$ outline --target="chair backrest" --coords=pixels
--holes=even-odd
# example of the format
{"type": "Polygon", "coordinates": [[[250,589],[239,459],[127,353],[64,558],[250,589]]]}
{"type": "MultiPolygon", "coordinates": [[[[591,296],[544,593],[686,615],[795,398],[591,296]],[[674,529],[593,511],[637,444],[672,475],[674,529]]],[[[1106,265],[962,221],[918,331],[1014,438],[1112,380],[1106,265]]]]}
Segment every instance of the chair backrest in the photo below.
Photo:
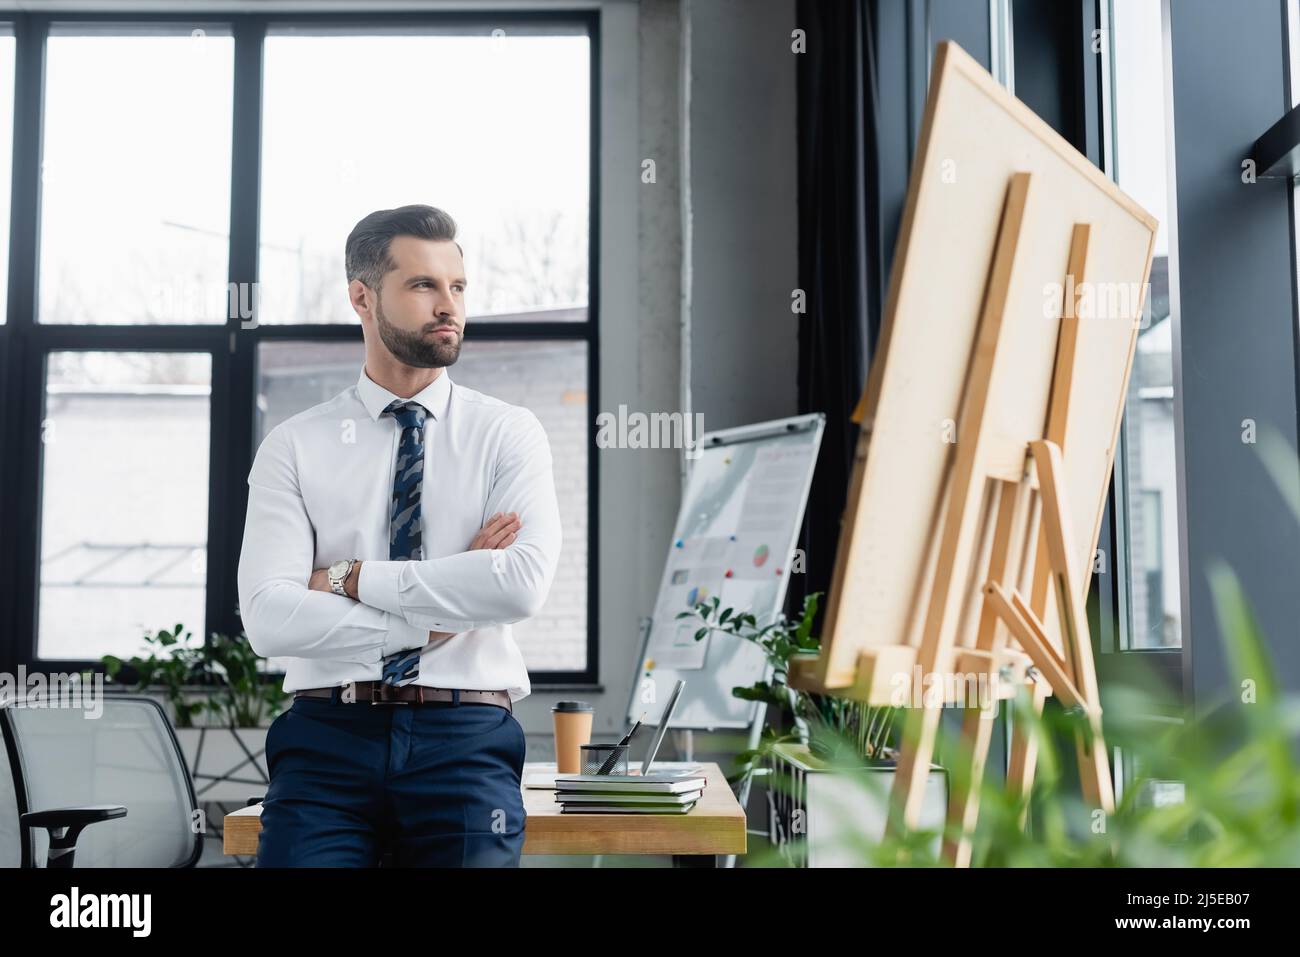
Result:
{"type": "Polygon", "coordinates": [[[76,846],[75,867],[191,867],[202,853],[203,829],[194,826],[196,799],[180,747],[162,707],[153,699],[140,695],[102,694],[96,698],[103,708],[25,707],[22,699],[0,709],[9,768],[0,781],[0,864],[20,864],[10,858],[26,856],[20,863],[44,867],[48,848],[48,833],[42,828],[32,828],[24,835],[16,817],[28,811],[97,804],[119,804],[127,808],[127,817],[92,824],[82,831],[76,846]]]}
{"type": "Polygon", "coordinates": [[[14,767],[11,761],[10,750],[6,745],[9,736],[3,732],[6,721],[0,708],[0,868],[16,868],[22,865],[22,848],[14,767]]]}

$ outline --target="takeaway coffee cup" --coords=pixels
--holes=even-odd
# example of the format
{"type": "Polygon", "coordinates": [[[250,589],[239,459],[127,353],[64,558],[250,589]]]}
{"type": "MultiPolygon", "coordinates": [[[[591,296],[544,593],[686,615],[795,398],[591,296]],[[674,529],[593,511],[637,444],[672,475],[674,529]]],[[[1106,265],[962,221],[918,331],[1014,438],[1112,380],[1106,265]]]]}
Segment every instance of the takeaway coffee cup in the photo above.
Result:
{"type": "Polygon", "coordinates": [[[581,772],[581,746],[590,743],[594,712],[591,704],[581,701],[558,701],[552,709],[554,730],[557,771],[564,774],[576,774],[581,772]]]}

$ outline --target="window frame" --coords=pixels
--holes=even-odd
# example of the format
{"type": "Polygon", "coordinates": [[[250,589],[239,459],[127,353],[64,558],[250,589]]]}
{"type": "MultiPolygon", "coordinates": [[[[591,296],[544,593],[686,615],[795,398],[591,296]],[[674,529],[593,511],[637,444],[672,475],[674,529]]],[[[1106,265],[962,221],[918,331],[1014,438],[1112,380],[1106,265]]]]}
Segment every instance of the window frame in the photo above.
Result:
{"type": "MultiPolygon", "coordinates": [[[[1094,581],[1107,587],[1095,588],[1090,600],[1097,603],[1099,632],[1095,639],[1101,653],[1097,659],[1101,683],[1133,681],[1140,672],[1155,673],[1176,702],[1185,701],[1185,656],[1190,644],[1185,602],[1179,623],[1180,645],[1175,648],[1132,648],[1133,614],[1130,581],[1133,574],[1128,516],[1131,508],[1142,506],[1132,501],[1127,482],[1127,429],[1121,429],[1116,447],[1110,492],[1103,520],[1102,542],[1110,556],[1110,576],[1094,576],[1094,581]]],[[[1092,115],[1087,118],[1087,155],[1113,182],[1118,176],[1115,86],[1112,25],[1112,0],[1097,0],[1087,4],[1102,38],[1100,54],[1084,60],[1085,109],[1092,115]]],[[[1182,572],[1186,564],[1186,524],[1180,520],[1177,530],[1179,565],[1170,571],[1179,578],[1180,596],[1186,588],[1182,572]]],[[[1179,497],[1185,495],[1181,461],[1174,462],[1179,497]]],[[[1168,89],[1164,90],[1169,122],[1173,122],[1168,89]]],[[[1176,243],[1170,241],[1169,260],[1177,258],[1176,243]]],[[[1170,266],[1170,283],[1176,281],[1177,271],[1170,266]]],[[[1167,171],[1171,185],[1175,172],[1171,166],[1167,171]]],[[[1181,415],[1176,415],[1176,429],[1181,430],[1181,415]]],[[[1090,30],[1080,38],[1086,42],[1092,38],[1090,30]]],[[[1162,47],[1159,53],[1163,60],[1169,52],[1162,47]]],[[[1125,423],[1132,411],[1125,405],[1125,423]]],[[[1160,160],[1170,166],[1167,155],[1160,160]]],[[[1167,71],[1166,63],[1161,72],[1163,77],[1167,71]]]]}
{"type": "MultiPolygon", "coordinates": [[[[0,660],[36,670],[103,671],[100,660],[38,659],[37,644],[42,467],[41,440],[46,358],[50,352],[71,350],[207,352],[211,357],[210,431],[205,635],[240,632],[236,575],[247,501],[246,479],[255,454],[257,355],[260,341],[361,342],[356,324],[242,324],[237,316],[222,323],[109,325],[40,324],[37,320],[40,219],[40,175],[43,134],[46,43],[52,26],[85,25],[103,29],[179,24],[223,27],[234,38],[233,115],[228,283],[257,282],[262,129],[263,53],[268,29],[433,33],[572,30],[589,39],[588,305],[586,321],[471,321],[465,330],[468,341],[566,341],[586,343],[588,412],[599,404],[601,31],[599,10],[275,13],[243,14],[199,10],[182,13],[67,11],[50,14],[15,13],[0,19],[15,36],[14,134],[7,321],[0,325],[0,459],[9,464],[0,471],[0,556],[8,580],[0,595],[0,660]]],[[[533,685],[597,685],[599,670],[599,456],[587,455],[587,550],[586,657],[583,669],[529,671],[533,685]]],[[[595,449],[595,415],[587,414],[588,448],[595,449]]]]}

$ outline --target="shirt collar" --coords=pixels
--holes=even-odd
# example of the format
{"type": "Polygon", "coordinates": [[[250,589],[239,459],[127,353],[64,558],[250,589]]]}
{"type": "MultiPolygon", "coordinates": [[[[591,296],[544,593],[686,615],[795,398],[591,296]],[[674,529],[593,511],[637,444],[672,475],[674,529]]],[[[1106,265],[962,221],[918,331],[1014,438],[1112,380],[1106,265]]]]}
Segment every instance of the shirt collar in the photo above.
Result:
{"type": "Polygon", "coordinates": [[[407,400],[402,399],[373,381],[367,374],[363,365],[357,383],[357,393],[372,420],[376,421],[392,401],[413,401],[419,403],[436,420],[442,420],[447,412],[452,384],[446,369],[428,386],[407,400]]]}

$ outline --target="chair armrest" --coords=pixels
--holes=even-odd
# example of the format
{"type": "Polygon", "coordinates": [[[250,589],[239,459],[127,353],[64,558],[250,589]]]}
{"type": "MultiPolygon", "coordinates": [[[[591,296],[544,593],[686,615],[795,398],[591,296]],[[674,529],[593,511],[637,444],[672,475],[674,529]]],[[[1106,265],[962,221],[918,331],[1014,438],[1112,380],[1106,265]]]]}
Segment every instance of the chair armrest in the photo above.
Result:
{"type": "Polygon", "coordinates": [[[245,807],[261,804],[265,799],[265,795],[260,796],[254,796],[246,799],[245,807]]]}
{"type": "Polygon", "coordinates": [[[92,823],[127,816],[127,808],[119,805],[94,805],[59,808],[22,813],[20,820],[23,824],[36,827],[66,827],[77,826],[84,827],[92,823]]]}
{"type": "Polygon", "coordinates": [[[27,812],[20,816],[21,824],[28,827],[44,827],[50,832],[50,842],[47,860],[47,868],[72,868],[76,842],[82,830],[90,824],[127,816],[127,808],[120,805],[88,805],[27,812]]]}

